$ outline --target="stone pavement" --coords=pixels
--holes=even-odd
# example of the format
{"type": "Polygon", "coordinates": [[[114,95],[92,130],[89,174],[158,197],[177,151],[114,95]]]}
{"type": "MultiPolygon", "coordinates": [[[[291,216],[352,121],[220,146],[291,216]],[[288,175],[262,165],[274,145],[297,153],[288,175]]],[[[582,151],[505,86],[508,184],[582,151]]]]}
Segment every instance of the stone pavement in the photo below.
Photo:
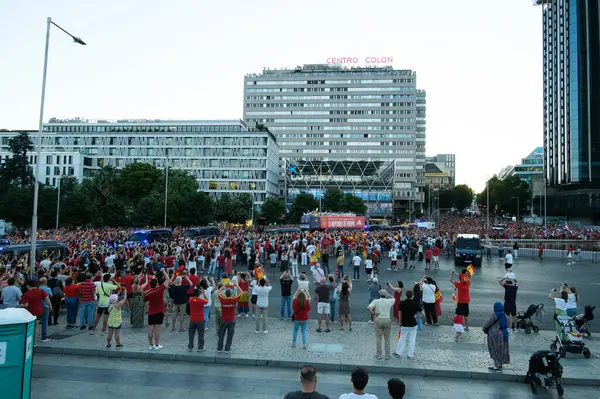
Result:
{"type": "MultiPolygon", "coordinates": [[[[60,326],[49,326],[50,342],[39,344],[35,353],[125,358],[150,359],[157,360],[299,368],[305,364],[312,364],[320,370],[348,371],[357,366],[366,366],[371,372],[407,375],[521,381],[527,370],[529,358],[536,350],[548,350],[554,334],[548,331],[528,335],[522,332],[510,335],[510,352],[512,364],[501,373],[489,372],[487,368],[491,365],[486,342],[480,327],[472,327],[470,332],[463,334],[459,343],[455,343],[452,329],[449,325],[437,327],[426,327],[417,334],[416,360],[400,359],[393,357],[389,361],[375,360],[375,341],[373,325],[363,322],[353,323],[353,331],[338,331],[338,325],[334,326],[331,333],[319,333],[315,331],[316,321],[309,320],[308,339],[309,349],[291,348],[292,322],[269,319],[269,334],[255,334],[253,318],[245,318],[238,320],[231,354],[216,353],[217,339],[213,322],[205,335],[205,352],[187,352],[188,332],[173,331],[163,325],[161,342],[165,347],[159,351],[148,351],[146,329],[131,329],[126,320],[122,332],[122,348],[116,351],[114,341],[112,348],[106,348],[106,337],[99,333],[90,336],[87,331],[67,330],[60,326]]],[[[561,362],[564,368],[565,383],[573,385],[589,385],[600,386],[600,341],[593,336],[585,342],[593,354],[589,360],[578,354],[569,354],[561,362]]],[[[393,342],[397,331],[393,328],[393,342]]],[[[300,333],[297,342],[301,344],[300,333]]]]}

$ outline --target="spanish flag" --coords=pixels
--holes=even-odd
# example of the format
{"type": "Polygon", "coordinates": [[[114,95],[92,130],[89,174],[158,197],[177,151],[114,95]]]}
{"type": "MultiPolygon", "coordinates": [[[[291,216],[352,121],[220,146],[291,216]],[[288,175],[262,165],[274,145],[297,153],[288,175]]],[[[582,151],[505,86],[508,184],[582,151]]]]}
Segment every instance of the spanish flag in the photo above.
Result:
{"type": "Polygon", "coordinates": [[[475,274],[475,270],[472,264],[470,264],[466,269],[469,275],[469,277],[471,277],[475,274]]]}

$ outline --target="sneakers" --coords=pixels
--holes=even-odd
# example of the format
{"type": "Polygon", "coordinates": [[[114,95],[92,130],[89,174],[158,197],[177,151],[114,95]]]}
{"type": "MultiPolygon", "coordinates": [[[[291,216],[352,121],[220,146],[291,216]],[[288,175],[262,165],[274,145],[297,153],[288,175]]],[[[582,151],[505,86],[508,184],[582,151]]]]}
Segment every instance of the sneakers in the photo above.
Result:
{"type": "Polygon", "coordinates": [[[249,316],[249,314],[247,313],[245,313],[245,317],[248,318],[249,316]]]}
{"type": "Polygon", "coordinates": [[[369,324],[373,324],[374,322],[371,320],[368,321],[369,324]]]}
{"type": "Polygon", "coordinates": [[[45,343],[51,341],[51,340],[50,338],[46,338],[44,339],[43,339],[39,342],[45,343]]]}
{"type": "Polygon", "coordinates": [[[188,348],[188,352],[192,352],[193,348],[188,348]]]}
{"type": "Polygon", "coordinates": [[[157,351],[163,349],[163,346],[159,344],[159,345],[154,346],[154,350],[157,351]]]}
{"type": "Polygon", "coordinates": [[[291,347],[292,348],[296,348],[296,344],[292,344],[291,347]]]}
{"type": "Polygon", "coordinates": [[[229,354],[231,353],[231,349],[226,350],[228,349],[226,349],[224,352],[224,353],[229,354]]]}
{"type": "Polygon", "coordinates": [[[81,332],[82,331],[86,329],[86,327],[87,326],[83,325],[81,326],[80,327],[81,332]]]}
{"type": "Polygon", "coordinates": [[[148,350],[154,350],[154,345],[149,345],[148,350]]]}
{"type": "Polygon", "coordinates": [[[199,348],[198,347],[197,352],[203,352],[206,350],[203,348],[199,348]]]}
{"type": "Polygon", "coordinates": [[[268,330],[264,330],[263,333],[264,334],[268,334],[268,330]]]}
{"type": "Polygon", "coordinates": [[[254,334],[258,334],[261,332],[258,330],[253,331],[256,333],[254,334]]]}
{"type": "Polygon", "coordinates": [[[308,345],[306,344],[304,344],[303,347],[304,350],[307,350],[308,349],[308,345]]]}

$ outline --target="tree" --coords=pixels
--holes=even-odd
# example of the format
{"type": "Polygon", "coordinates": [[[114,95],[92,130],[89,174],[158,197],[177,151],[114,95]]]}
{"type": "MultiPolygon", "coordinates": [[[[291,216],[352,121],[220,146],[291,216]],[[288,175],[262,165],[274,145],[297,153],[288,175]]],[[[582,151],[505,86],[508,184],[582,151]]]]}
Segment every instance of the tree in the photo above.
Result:
{"type": "Polygon", "coordinates": [[[341,190],[333,188],[333,189],[329,188],[326,192],[323,197],[322,202],[322,211],[337,212],[342,211],[342,200],[345,194],[341,190]]]}
{"type": "Polygon", "coordinates": [[[215,207],[215,216],[217,221],[227,221],[230,216],[230,212],[232,204],[232,199],[229,193],[221,193],[216,202],[215,207]]]}
{"type": "Polygon", "coordinates": [[[367,212],[367,207],[362,199],[354,195],[349,193],[345,193],[342,198],[340,202],[340,211],[354,213],[359,215],[363,215],[367,212]]]}
{"type": "Polygon", "coordinates": [[[162,186],[164,194],[164,186],[165,174],[151,164],[143,163],[133,163],[127,165],[119,171],[118,179],[116,179],[117,193],[129,203],[134,206],[143,198],[149,196],[152,192],[157,191],[155,188],[162,186]]]}
{"type": "Polygon", "coordinates": [[[455,194],[456,208],[461,211],[467,208],[472,204],[474,196],[473,190],[469,186],[462,184],[464,185],[459,185],[455,186],[453,190],[455,194]]]}
{"type": "Polygon", "coordinates": [[[260,218],[265,220],[268,223],[272,223],[280,221],[281,219],[285,217],[285,207],[284,200],[279,198],[273,197],[269,197],[262,203],[260,214],[260,218]]]}
{"type": "Polygon", "coordinates": [[[307,212],[317,210],[319,203],[313,195],[305,192],[302,192],[296,196],[290,210],[288,217],[289,221],[294,224],[299,223],[302,215],[307,212]]]}
{"type": "Polygon", "coordinates": [[[523,181],[516,176],[511,176],[501,180],[495,176],[486,182],[486,189],[477,195],[477,203],[483,206],[487,206],[487,195],[489,186],[489,199],[490,211],[492,214],[497,213],[501,215],[510,214],[515,216],[519,215],[523,215],[528,208],[531,194],[529,183],[523,181]]]}
{"type": "Polygon", "coordinates": [[[193,226],[199,226],[208,224],[214,220],[214,210],[215,206],[214,202],[210,196],[203,192],[195,192],[184,196],[178,196],[169,201],[168,208],[168,223],[172,225],[193,226]]]}
{"type": "Polygon", "coordinates": [[[251,195],[247,193],[242,193],[244,194],[239,194],[233,197],[231,204],[228,221],[232,223],[244,223],[251,218],[252,208],[253,204],[253,200],[251,195]]]}
{"type": "Polygon", "coordinates": [[[8,147],[12,157],[5,162],[0,171],[0,176],[5,183],[11,185],[18,187],[23,188],[34,182],[34,178],[28,159],[28,153],[33,150],[33,144],[27,132],[21,132],[16,136],[10,138],[8,142],[8,147]]]}

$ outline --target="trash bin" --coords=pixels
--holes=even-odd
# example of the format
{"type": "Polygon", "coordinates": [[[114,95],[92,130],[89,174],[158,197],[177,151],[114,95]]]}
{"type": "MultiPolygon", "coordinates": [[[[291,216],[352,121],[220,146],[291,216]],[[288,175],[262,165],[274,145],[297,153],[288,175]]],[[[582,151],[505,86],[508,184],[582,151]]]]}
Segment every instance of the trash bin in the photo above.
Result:
{"type": "Polygon", "coordinates": [[[31,377],[33,357],[33,351],[35,340],[35,326],[36,318],[25,309],[21,308],[0,309],[0,377],[2,394],[0,396],[9,399],[26,399],[30,398],[31,377]]]}

